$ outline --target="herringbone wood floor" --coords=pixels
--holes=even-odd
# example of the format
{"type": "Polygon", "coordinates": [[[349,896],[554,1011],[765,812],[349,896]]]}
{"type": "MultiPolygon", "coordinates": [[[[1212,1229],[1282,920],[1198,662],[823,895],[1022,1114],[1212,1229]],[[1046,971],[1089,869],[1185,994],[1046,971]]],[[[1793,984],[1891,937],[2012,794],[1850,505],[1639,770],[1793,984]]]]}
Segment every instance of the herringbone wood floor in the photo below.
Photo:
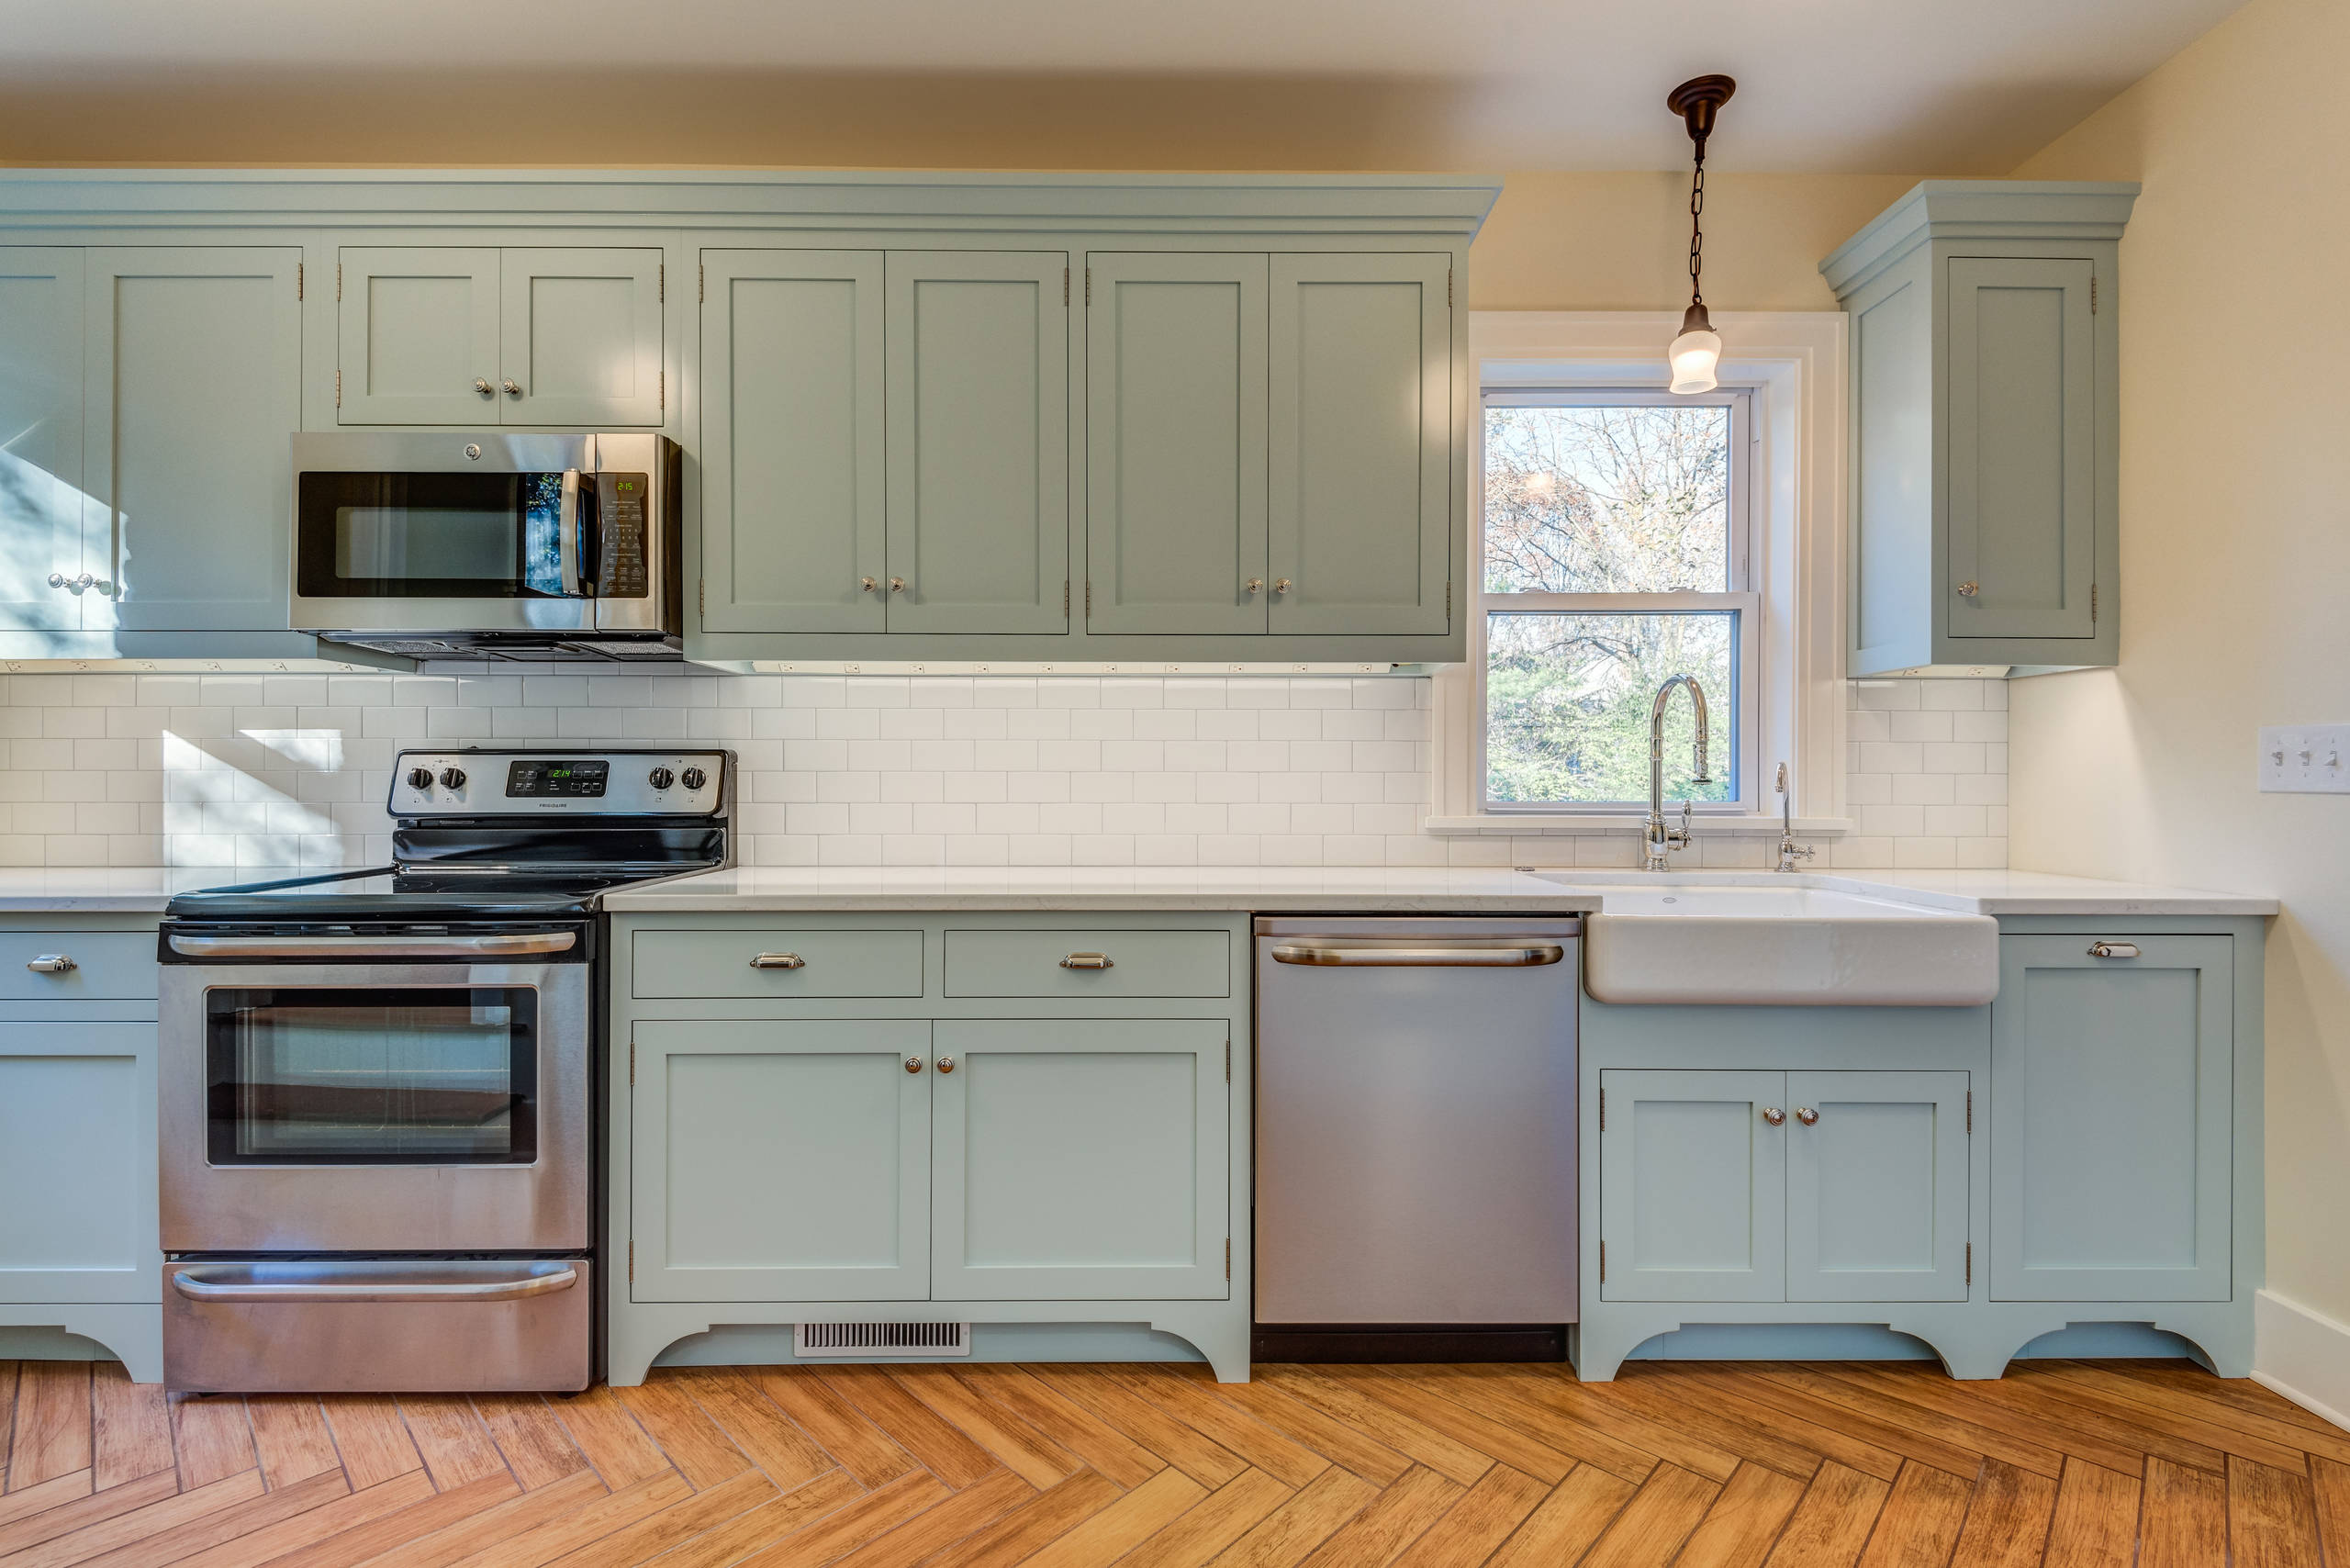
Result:
{"type": "Polygon", "coordinates": [[[9,1568],[355,1568],[848,1565],[1719,1565],[2310,1564],[2350,1562],[2350,1436],[2260,1389],[2172,1362],[2027,1362],[1996,1383],[1957,1383],[1917,1364],[1635,1365],[1615,1384],[1578,1384],[1564,1369],[1537,1367],[1261,1368],[1254,1384],[1221,1387],[1196,1369],[1160,1367],[721,1369],[657,1373],[646,1386],[568,1396],[168,1398],[110,1364],[0,1361],[0,1563],[9,1568]]]}

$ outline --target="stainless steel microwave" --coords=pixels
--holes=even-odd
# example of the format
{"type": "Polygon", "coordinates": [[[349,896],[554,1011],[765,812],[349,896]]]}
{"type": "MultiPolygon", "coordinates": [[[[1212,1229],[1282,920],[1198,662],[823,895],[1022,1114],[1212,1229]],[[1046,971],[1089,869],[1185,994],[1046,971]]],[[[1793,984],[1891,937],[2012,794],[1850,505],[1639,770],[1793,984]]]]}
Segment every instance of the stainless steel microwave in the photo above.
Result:
{"type": "Polygon", "coordinates": [[[677,658],[681,649],[679,447],[653,433],[551,434],[497,432],[303,432],[293,436],[292,626],[337,642],[418,657],[498,655],[523,658],[677,658]]]}

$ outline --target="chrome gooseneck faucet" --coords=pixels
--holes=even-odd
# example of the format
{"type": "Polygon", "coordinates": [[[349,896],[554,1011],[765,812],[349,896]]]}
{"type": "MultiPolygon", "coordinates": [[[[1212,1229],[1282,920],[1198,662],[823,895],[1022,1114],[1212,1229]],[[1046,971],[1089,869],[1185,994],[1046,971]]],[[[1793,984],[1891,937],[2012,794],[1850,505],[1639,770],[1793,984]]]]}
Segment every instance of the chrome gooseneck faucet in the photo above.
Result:
{"type": "Polygon", "coordinates": [[[1708,725],[1707,700],[1701,686],[1692,676],[1674,675],[1661,685],[1652,702],[1650,745],[1650,805],[1644,827],[1643,868],[1651,872],[1667,870],[1669,853],[1692,843],[1693,802],[1684,800],[1679,827],[1668,827],[1662,812],[1662,726],[1671,694],[1675,687],[1685,687],[1693,702],[1695,721],[1694,783],[1711,783],[1707,769],[1708,725]]]}

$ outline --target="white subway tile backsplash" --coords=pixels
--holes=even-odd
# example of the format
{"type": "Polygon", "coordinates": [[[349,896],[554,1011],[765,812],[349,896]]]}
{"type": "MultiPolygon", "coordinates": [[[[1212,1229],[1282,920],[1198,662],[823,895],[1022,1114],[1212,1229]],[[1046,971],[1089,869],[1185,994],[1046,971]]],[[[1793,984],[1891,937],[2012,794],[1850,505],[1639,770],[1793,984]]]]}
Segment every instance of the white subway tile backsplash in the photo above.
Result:
{"type": "MultiPolygon", "coordinates": [[[[383,802],[397,750],[408,744],[581,741],[700,741],[738,751],[741,852],[754,863],[815,865],[1633,865],[1634,835],[1430,837],[1418,830],[1432,795],[1428,681],[1414,678],[1128,677],[724,677],[641,667],[607,672],[453,665],[410,675],[17,675],[0,678],[0,864],[230,865],[275,869],[378,862],[390,853],[383,802]]],[[[1821,842],[1821,867],[2001,866],[2007,855],[2007,693],[2002,681],[1867,680],[1848,687],[1848,799],[1854,832],[1821,842]]],[[[1767,838],[1702,838],[1696,863],[1718,868],[1768,865],[1767,838]]]]}

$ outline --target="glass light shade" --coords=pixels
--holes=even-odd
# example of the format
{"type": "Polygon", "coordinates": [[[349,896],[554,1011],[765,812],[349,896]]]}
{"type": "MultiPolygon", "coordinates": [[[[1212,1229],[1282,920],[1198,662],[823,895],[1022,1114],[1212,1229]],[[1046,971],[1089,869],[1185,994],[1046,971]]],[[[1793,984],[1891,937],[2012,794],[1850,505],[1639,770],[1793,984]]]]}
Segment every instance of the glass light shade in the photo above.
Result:
{"type": "Polygon", "coordinates": [[[1667,353],[1671,368],[1670,391],[1675,394],[1695,394],[1714,390],[1718,385],[1717,371],[1722,347],[1720,336],[1705,325],[1683,330],[1672,342],[1667,353]]]}

